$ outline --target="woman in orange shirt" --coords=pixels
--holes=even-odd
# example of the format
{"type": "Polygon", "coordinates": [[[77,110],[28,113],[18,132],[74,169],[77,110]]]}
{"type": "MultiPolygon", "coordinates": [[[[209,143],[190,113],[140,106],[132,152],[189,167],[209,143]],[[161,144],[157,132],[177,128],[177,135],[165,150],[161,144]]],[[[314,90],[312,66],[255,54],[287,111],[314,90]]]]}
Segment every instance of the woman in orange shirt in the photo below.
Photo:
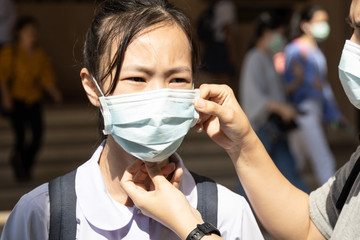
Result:
{"type": "Polygon", "coordinates": [[[0,76],[2,103],[3,110],[9,117],[15,136],[15,141],[11,159],[11,163],[17,180],[22,181],[29,180],[35,157],[40,147],[43,134],[43,127],[41,101],[44,90],[48,92],[57,104],[61,102],[61,95],[55,84],[55,80],[50,61],[44,50],[38,44],[38,22],[32,17],[25,16],[19,19],[15,26],[15,42],[3,48],[0,53],[0,76]],[[32,138],[30,142],[26,144],[25,137],[27,128],[30,128],[32,138]]]}

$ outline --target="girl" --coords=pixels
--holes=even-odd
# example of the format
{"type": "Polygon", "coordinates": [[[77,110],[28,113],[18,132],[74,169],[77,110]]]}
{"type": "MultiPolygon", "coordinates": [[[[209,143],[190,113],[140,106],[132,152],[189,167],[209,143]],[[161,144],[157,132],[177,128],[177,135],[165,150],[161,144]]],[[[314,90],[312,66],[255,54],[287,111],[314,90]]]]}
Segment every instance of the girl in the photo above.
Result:
{"type": "MultiPolygon", "coordinates": [[[[197,65],[197,53],[188,18],[178,9],[164,0],[132,0],[126,1],[110,0],[102,3],[88,31],[84,48],[85,67],[80,72],[84,88],[91,103],[100,108],[103,116],[103,129],[107,137],[95,152],[89,161],[78,168],[75,176],[77,239],[180,239],[186,239],[185,233],[177,235],[160,223],[142,214],[121,186],[120,181],[126,168],[136,161],[154,162],[161,168],[162,174],[176,184],[195,208],[197,203],[197,194],[194,179],[175,152],[190,127],[196,124],[199,117],[192,103],[198,95],[198,91],[193,90],[193,75],[197,65]]],[[[48,184],[44,184],[23,197],[12,212],[4,228],[3,239],[36,239],[47,239],[49,232],[49,209],[48,184]]],[[[224,239],[263,239],[251,211],[244,198],[218,185],[217,225],[224,239]]],[[[143,188],[149,190],[154,188],[143,165],[137,177],[144,181],[143,188]]],[[[189,221],[185,232],[189,232],[202,222],[200,217],[195,221],[189,221]]]]}

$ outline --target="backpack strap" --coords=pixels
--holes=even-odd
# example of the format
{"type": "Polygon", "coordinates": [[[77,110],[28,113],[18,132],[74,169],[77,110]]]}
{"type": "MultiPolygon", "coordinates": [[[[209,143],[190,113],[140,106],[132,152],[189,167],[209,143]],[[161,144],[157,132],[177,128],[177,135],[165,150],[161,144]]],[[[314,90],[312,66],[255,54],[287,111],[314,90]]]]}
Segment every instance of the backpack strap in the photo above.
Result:
{"type": "Polygon", "coordinates": [[[346,181],[344,186],[338,199],[336,203],[336,207],[340,213],[344,205],[352,187],[360,171],[360,157],[359,157],[356,162],[349,176],[346,181]]]}
{"type": "Polygon", "coordinates": [[[76,170],[75,170],[67,174],[54,179],[49,182],[49,188],[50,210],[50,219],[49,240],[70,240],[76,238],[76,229],[77,225],[76,218],[76,203],[75,184],[75,180],[76,170]]]}
{"type": "Polygon", "coordinates": [[[344,186],[336,203],[336,207],[339,211],[339,213],[340,213],[349,195],[351,189],[356,179],[359,174],[360,170],[360,157],[359,157],[350,173],[349,177],[347,178],[344,186]]]}
{"type": "Polygon", "coordinates": [[[217,220],[218,198],[218,192],[216,183],[211,179],[197,174],[192,172],[190,172],[195,180],[196,184],[198,199],[197,209],[200,213],[202,215],[203,219],[205,222],[209,222],[215,226],[217,226],[217,220]]]}

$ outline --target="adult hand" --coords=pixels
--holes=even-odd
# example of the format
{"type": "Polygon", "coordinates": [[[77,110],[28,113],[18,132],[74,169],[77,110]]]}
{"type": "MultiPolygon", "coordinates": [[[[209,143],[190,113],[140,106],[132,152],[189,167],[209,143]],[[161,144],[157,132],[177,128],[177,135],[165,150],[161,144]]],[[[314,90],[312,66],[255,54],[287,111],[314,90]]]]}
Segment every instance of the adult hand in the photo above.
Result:
{"type": "Polygon", "coordinates": [[[170,182],[168,181],[157,163],[145,163],[146,171],[141,161],[137,161],[125,171],[121,181],[121,185],[124,190],[132,200],[137,207],[141,210],[143,214],[154,219],[171,229],[183,239],[186,239],[187,235],[195,228],[197,224],[203,223],[200,213],[190,205],[183,193],[178,189],[183,172],[183,170],[179,167],[175,170],[170,182]],[[145,171],[147,172],[154,186],[154,190],[148,189],[145,182],[145,171]]]}
{"type": "Polygon", "coordinates": [[[297,110],[295,109],[293,105],[285,103],[284,103],[282,104],[281,105],[280,110],[279,112],[281,117],[285,122],[289,122],[295,119],[298,114],[297,110]]]}
{"type": "Polygon", "coordinates": [[[251,126],[246,116],[239,105],[231,88],[225,85],[212,85],[204,84],[200,86],[200,98],[196,100],[194,104],[196,109],[200,112],[200,117],[198,122],[195,127],[196,130],[200,131],[204,130],[209,136],[212,139],[219,145],[225,149],[233,160],[238,158],[241,149],[249,144],[249,140],[247,137],[252,130],[251,126]]]}

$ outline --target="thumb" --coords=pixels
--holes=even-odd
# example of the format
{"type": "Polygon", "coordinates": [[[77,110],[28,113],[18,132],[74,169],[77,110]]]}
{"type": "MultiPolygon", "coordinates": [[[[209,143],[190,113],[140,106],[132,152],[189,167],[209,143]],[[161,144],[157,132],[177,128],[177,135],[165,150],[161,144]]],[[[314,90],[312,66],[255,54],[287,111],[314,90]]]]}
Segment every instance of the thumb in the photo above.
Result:
{"type": "Polygon", "coordinates": [[[143,188],[139,187],[137,187],[135,183],[133,181],[133,174],[128,171],[130,170],[125,170],[125,171],[122,178],[120,182],[120,184],[123,189],[131,199],[135,202],[134,200],[142,197],[145,192],[146,192],[143,188]]]}
{"type": "Polygon", "coordinates": [[[161,184],[165,182],[164,181],[168,182],[168,180],[164,177],[162,172],[158,164],[156,163],[152,163],[146,162],[145,164],[150,178],[152,181],[155,187],[155,189],[158,189],[161,184]]]}

